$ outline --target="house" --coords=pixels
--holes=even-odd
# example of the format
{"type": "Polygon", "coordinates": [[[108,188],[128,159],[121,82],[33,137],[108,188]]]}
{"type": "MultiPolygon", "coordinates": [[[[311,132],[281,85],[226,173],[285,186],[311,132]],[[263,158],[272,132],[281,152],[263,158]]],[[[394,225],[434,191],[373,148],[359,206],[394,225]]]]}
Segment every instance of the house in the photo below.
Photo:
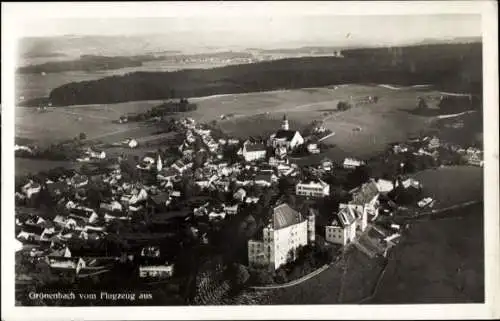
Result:
{"type": "Polygon", "coordinates": [[[234,138],[231,138],[227,140],[227,144],[230,145],[235,145],[239,144],[240,141],[239,140],[234,138]]]}
{"type": "Polygon", "coordinates": [[[394,183],[389,180],[382,179],[378,179],[376,182],[378,190],[381,192],[379,193],[387,193],[393,190],[394,188],[394,183]]]}
{"type": "Polygon", "coordinates": [[[258,238],[249,240],[248,243],[248,260],[250,266],[268,266],[275,270],[279,268],[280,266],[296,259],[296,255],[297,247],[308,245],[308,220],[303,218],[301,213],[291,208],[288,204],[284,203],[274,208],[271,220],[267,226],[263,228],[262,233],[259,233],[258,238]]]}
{"type": "Polygon", "coordinates": [[[41,190],[41,185],[31,180],[21,188],[22,192],[26,195],[27,198],[30,198],[35,194],[39,193],[41,190]]]}
{"type": "Polygon", "coordinates": [[[215,213],[217,212],[212,212],[208,214],[208,217],[210,221],[218,220],[222,220],[225,219],[227,213],[225,212],[215,213]]]}
{"type": "Polygon", "coordinates": [[[355,208],[351,206],[344,206],[346,207],[339,208],[339,210],[334,217],[331,224],[325,227],[325,237],[326,241],[332,243],[336,244],[345,245],[355,240],[358,223],[357,216],[355,212],[355,208]]]}
{"type": "Polygon", "coordinates": [[[109,223],[110,222],[114,220],[120,220],[124,221],[132,219],[125,213],[121,212],[107,212],[106,214],[105,212],[104,218],[105,222],[109,223]]]}
{"type": "Polygon", "coordinates": [[[83,175],[78,175],[73,176],[70,180],[71,185],[75,188],[78,188],[83,187],[87,185],[89,181],[87,176],[83,175]]]}
{"type": "Polygon", "coordinates": [[[307,145],[307,149],[310,154],[319,154],[320,152],[320,150],[317,143],[311,143],[307,145]]]}
{"type": "Polygon", "coordinates": [[[259,197],[253,196],[248,196],[247,198],[246,196],[245,203],[249,204],[253,203],[254,204],[259,203],[257,202],[261,199],[259,197]]]}
{"type": "Polygon", "coordinates": [[[368,182],[363,184],[359,187],[350,191],[351,196],[352,194],[352,199],[348,204],[359,205],[363,207],[363,216],[361,228],[362,232],[366,229],[367,223],[367,216],[369,215],[377,217],[378,213],[378,207],[379,203],[378,199],[380,195],[380,192],[376,183],[373,179],[368,182]]]}
{"type": "Polygon", "coordinates": [[[409,150],[407,146],[403,144],[394,144],[392,148],[394,154],[398,154],[408,152],[408,150],[409,150]]]}
{"type": "Polygon", "coordinates": [[[299,182],[296,186],[296,195],[304,196],[317,197],[319,198],[329,196],[330,192],[330,185],[319,179],[317,182],[313,181],[311,181],[307,183],[303,182],[299,182]]]}
{"type": "Polygon", "coordinates": [[[82,219],[89,223],[94,223],[98,220],[98,216],[96,212],[92,209],[87,207],[79,206],[76,207],[71,209],[70,208],[69,217],[82,219]]]}
{"type": "Polygon", "coordinates": [[[412,188],[416,189],[420,189],[422,188],[421,183],[413,178],[408,178],[402,181],[399,179],[396,180],[394,187],[398,187],[401,186],[405,189],[412,188]]]}
{"type": "Polygon", "coordinates": [[[15,144],[14,149],[15,153],[17,151],[23,151],[28,153],[33,154],[33,150],[28,146],[21,145],[15,144]]]}
{"type": "Polygon", "coordinates": [[[345,158],[343,163],[343,167],[346,169],[354,169],[365,164],[364,161],[357,160],[352,158],[345,158]]]}
{"type": "Polygon", "coordinates": [[[327,171],[331,171],[333,167],[333,163],[330,159],[326,158],[324,158],[321,162],[321,166],[323,170],[327,171]]]}
{"type": "Polygon", "coordinates": [[[105,151],[100,151],[89,148],[86,152],[87,155],[91,158],[97,159],[101,159],[101,160],[106,158],[106,154],[105,151]]]}
{"type": "Polygon", "coordinates": [[[63,257],[53,256],[47,256],[46,259],[47,263],[50,267],[54,269],[69,270],[79,270],[84,267],[86,266],[85,262],[82,257],[78,258],[68,257],[61,256],[63,257]]]}
{"type": "Polygon", "coordinates": [[[186,170],[192,166],[192,163],[186,164],[181,160],[180,159],[175,162],[174,163],[171,167],[176,170],[180,173],[182,173],[186,170]]]}
{"type": "Polygon", "coordinates": [[[429,150],[431,150],[436,149],[440,147],[440,141],[438,137],[434,136],[429,141],[428,146],[427,146],[429,150]]]}
{"type": "Polygon", "coordinates": [[[292,150],[296,148],[304,143],[304,139],[300,133],[300,132],[289,129],[289,123],[285,114],[282,122],[281,129],[271,135],[269,141],[269,145],[275,149],[279,147],[284,147],[288,150],[292,150]]]}
{"type": "Polygon", "coordinates": [[[138,145],[138,144],[137,140],[133,139],[128,139],[125,141],[125,145],[129,146],[128,147],[132,149],[137,147],[138,145]]]}
{"type": "Polygon", "coordinates": [[[248,141],[246,141],[243,146],[241,152],[242,155],[245,160],[245,161],[249,162],[261,159],[265,159],[266,155],[266,148],[263,144],[259,143],[251,143],[248,141]]]}
{"type": "Polygon", "coordinates": [[[465,152],[465,158],[470,165],[479,166],[483,167],[482,166],[484,165],[483,156],[483,152],[479,149],[471,147],[469,147],[465,152]]]}
{"type": "Polygon", "coordinates": [[[254,184],[259,186],[268,187],[270,186],[277,181],[278,178],[276,176],[272,171],[268,171],[262,170],[255,175],[254,180],[254,184]]]}
{"type": "Polygon", "coordinates": [[[163,279],[172,277],[174,272],[174,265],[172,264],[166,264],[164,265],[140,265],[139,268],[139,277],[142,278],[146,278],[163,279]]]}
{"type": "Polygon", "coordinates": [[[122,204],[115,200],[113,200],[109,202],[101,202],[100,205],[100,209],[111,212],[116,211],[122,211],[123,209],[123,208],[122,204]]]}
{"type": "Polygon", "coordinates": [[[160,248],[157,246],[146,246],[148,247],[143,247],[141,251],[141,257],[145,257],[156,258],[160,257],[160,248]]]}
{"type": "Polygon", "coordinates": [[[235,204],[230,206],[228,205],[224,205],[224,210],[226,214],[230,215],[234,215],[238,213],[238,210],[239,204],[235,204]]]}
{"type": "Polygon", "coordinates": [[[245,190],[243,188],[239,188],[233,195],[233,197],[235,200],[242,201],[244,200],[247,194],[245,190]]]}

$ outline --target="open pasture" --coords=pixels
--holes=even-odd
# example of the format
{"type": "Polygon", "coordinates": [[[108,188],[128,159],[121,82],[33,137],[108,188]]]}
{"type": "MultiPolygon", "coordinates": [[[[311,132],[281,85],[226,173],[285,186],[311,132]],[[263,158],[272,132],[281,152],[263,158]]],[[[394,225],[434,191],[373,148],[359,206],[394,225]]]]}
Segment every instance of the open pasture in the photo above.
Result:
{"type": "Polygon", "coordinates": [[[423,192],[425,196],[429,196],[436,199],[436,203],[435,208],[441,208],[465,202],[479,200],[483,200],[483,168],[472,166],[453,166],[451,167],[444,167],[433,170],[431,169],[416,173],[414,177],[423,184],[423,192]]]}

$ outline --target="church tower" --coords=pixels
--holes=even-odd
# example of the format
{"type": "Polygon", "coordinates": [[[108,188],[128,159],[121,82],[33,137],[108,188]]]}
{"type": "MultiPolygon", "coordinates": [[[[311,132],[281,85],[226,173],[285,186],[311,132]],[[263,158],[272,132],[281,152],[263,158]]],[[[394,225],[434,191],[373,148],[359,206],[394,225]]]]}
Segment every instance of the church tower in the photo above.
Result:
{"type": "Polygon", "coordinates": [[[282,130],[289,130],[289,124],[286,114],[285,114],[283,118],[282,124],[281,126],[282,130]]]}

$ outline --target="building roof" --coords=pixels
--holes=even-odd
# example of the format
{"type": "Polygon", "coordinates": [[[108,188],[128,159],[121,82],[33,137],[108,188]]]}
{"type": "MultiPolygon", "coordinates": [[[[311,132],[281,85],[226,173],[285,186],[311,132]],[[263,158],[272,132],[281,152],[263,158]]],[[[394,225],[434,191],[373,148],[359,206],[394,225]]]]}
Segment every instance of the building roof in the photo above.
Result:
{"type": "Polygon", "coordinates": [[[273,228],[276,230],[282,229],[287,227],[301,223],[303,220],[302,214],[292,208],[287,204],[285,203],[278,206],[273,209],[273,228]]]}
{"type": "Polygon", "coordinates": [[[353,199],[350,203],[355,204],[363,205],[370,202],[375,196],[379,194],[379,190],[375,181],[371,180],[370,182],[364,184],[360,187],[352,191],[353,199]]]}
{"type": "Polygon", "coordinates": [[[349,206],[348,206],[341,208],[336,215],[337,221],[340,225],[340,226],[344,228],[350,225],[355,222],[356,218],[356,214],[354,208],[349,206]]]}
{"type": "Polygon", "coordinates": [[[277,139],[281,139],[285,138],[287,141],[291,141],[296,133],[296,131],[292,130],[285,130],[281,129],[277,131],[274,138],[277,139]]]}
{"type": "Polygon", "coordinates": [[[266,147],[261,143],[248,143],[250,144],[246,144],[244,147],[247,152],[258,151],[265,151],[266,149],[266,147]]]}

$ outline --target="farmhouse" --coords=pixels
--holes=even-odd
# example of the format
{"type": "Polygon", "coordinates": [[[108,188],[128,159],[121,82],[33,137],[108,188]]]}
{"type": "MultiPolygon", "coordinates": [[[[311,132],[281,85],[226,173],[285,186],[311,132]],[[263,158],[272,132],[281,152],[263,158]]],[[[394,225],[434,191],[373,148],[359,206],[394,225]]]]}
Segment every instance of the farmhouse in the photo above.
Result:
{"type": "Polygon", "coordinates": [[[299,182],[296,186],[296,195],[304,196],[317,197],[324,197],[329,195],[330,193],[330,185],[319,179],[317,182],[312,181],[307,183],[303,182],[299,182]]]}
{"type": "Polygon", "coordinates": [[[288,120],[285,114],[282,122],[281,129],[271,135],[269,141],[270,146],[274,148],[283,147],[288,150],[292,150],[296,148],[304,143],[304,139],[298,131],[290,130],[288,120]]]}
{"type": "MultiPolygon", "coordinates": [[[[310,220],[305,220],[301,213],[291,208],[288,204],[284,203],[274,208],[271,220],[259,235],[258,239],[248,240],[248,258],[250,266],[268,266],[277,269],[282,265],[290,261],[294,261],[296,257],[296,251],[299,246],[304,246],[308,244],[309,239],[308,228],[309,222],[314,222],[314,219],[310,220]]],[[[314,228],[310,228],[309,233],[314,233],[314,228]]]]}

